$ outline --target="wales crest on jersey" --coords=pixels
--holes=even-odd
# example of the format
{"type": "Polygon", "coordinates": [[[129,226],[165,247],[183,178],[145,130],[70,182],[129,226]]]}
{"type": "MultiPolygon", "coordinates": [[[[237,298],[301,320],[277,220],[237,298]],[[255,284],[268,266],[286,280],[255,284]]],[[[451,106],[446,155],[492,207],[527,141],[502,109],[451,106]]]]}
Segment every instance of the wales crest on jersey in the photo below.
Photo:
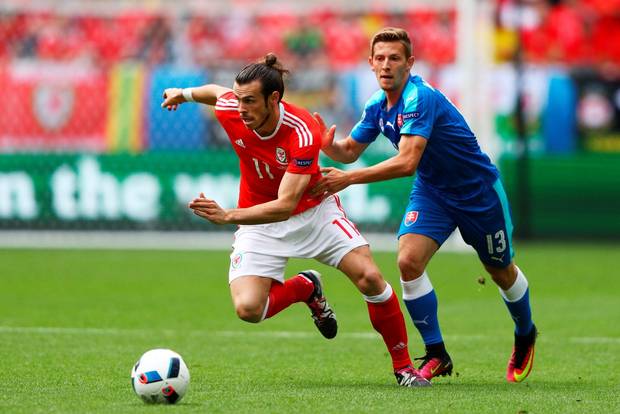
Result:
{"type": "Polygon", "coordinates": [[[288,164],[288,162],[285,150],[284,149],[280,147],[276,147],[276,160],[281,164],[288,164]]]}

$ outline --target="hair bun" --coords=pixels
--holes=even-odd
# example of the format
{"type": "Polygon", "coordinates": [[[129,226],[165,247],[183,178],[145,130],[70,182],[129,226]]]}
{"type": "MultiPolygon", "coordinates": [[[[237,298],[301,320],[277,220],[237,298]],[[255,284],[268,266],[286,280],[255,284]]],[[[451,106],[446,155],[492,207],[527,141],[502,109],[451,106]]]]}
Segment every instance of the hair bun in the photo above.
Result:
{"type": "Polygon", "coordinates": [[[265,56],[264,61],[265,59],[265,65],[271,67],[275,66],[277,62],[277,56],[273,53],[269,53],[265,56]]]}

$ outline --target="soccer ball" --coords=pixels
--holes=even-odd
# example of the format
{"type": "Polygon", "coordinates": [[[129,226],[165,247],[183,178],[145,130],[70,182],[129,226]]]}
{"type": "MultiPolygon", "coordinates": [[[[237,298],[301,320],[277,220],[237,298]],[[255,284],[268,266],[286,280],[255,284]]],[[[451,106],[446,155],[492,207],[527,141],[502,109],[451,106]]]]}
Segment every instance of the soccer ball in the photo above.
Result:
{"type": "Polygon", "coordinates": [[[174,404],[181,400],[185,394],[189,385],[190,377],[189,371],[185,363],[180,355],[168,349],[155,349],[145,352],[132,369],[131,376],[132,385],[135,392],[144,402],[151,404],[174,404]]]}

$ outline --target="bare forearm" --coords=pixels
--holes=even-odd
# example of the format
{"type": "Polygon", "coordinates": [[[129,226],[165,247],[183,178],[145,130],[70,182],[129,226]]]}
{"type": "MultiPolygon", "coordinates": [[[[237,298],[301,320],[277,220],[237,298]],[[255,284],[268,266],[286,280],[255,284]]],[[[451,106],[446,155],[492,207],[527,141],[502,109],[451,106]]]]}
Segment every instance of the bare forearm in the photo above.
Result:
{"type": "Polygon", "coordinates": [[[202,192],[199,197],[190,202],[189,207],[194,210],[194,213],[216,224],[262,224],[283,221],[288,219],[298,205],[303,194],[309,183],[311,176],[310,174],[297,174],[286,172],[282,178],[278,192],[278,198],[271,201],[245,208],[223,209],[213,200],[206,198],[202,192]]]}
{"type": "Polygon", "coordinates": [[[170,111],[175,111],[178,107],[180,105],[186,102],[196,102],[214,106],[217,102],[217,98],[231,90],[216,84],[210,84],[197,87],[181,89],[182,88],[166,88],[163,95],[164,100],[160,106],[170,111]]]}
{"type": "Polygon", "coordinates": [[[344,140],[335,142],[330,146],[326,147],[322,149],[325,154],[331,159],[335,161],[347,164],[351,163],[357,160],[359,156],[359,154],[347,147],[344,140]]]}
{"type": "Polygon", "coordinates": [[[229,89],[219,85],[213,84],[208,84],[197,87],[191,88],[191,96],[195,102],[201,103],[213,106],[216,104],[218,97],[227,91],[229,89]]]}
{"type": "Polygon", "coordinates": [[[417,168],[427,143],[427,139],[421,136],[403,135],[399,143],[399,153],[395,156],[373,166],[349,172],[350,176],[348,178],[351,184],[366,183],[375,182],[413,175],[417,168]]]}
{"type": "MultiPolygon", "coordinates": [[[[333,194],[343,190],[353,184],[370,183],[414,175],[426,145],[426,138],[419,136],[404,135],[401,139],[399,147],[399,153],[391,158],[373,166],[355,170],[343,171],[333,167],[322,168],[321,172],[325,174],[313,188],[312,195],[325,194],[333,194]]],[[[353,149],[358,148],[358,156],[368,144],[355,143],[353,138],[347,138],[353,149]]]]}
{"type": "Polygon", "coordinates": [[[376,182],[414,175],[418,163],[396,157],[394,157],[373,166],[355,170],[347,171],[349,184],[358,184],[376,182]]]}
{"type": "Polygon", "coordinates": [[[263,224],[287,220],[291,215],[296,205],[292,205],[288,203],[284,203],[280,200],[275,200],[269,202],[246,208],[238,208],[226,210],[226,221],[231,224],[243,224],[247,225],[254,224],[263,224]]]}

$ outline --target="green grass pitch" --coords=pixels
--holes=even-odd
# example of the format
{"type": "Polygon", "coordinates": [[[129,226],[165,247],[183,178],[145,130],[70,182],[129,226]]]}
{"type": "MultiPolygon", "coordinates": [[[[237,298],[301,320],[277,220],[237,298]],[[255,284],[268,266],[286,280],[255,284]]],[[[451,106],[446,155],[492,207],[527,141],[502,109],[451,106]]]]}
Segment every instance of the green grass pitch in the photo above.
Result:
{"type": "MultiPolygon", "coordinates": [[[[595,413],[620,412],[620,281],[618,244],[517,244],[517,262],[529,277],[534,316],[540,332],[534,369],[526,383],[508,384],[504,379],[506,362],[512,346],[512,322],[490,277],[481,285],[477,280],[484,273],[474,254],[439,253],[428,268],[440,301],[440,320],[448,348],[456,365],[454,376],[437,379],[429,389],[404,389],[396,385],[383,343],[370,326],[364,302],[351,283],[337,271],[310,261],[291,260],[288,273],[313,267],[323,273],[326,293],[338,316],[340,330],[337,339],[326,341],[316,332],[305,306],[297,304],[265,323],[253,325],[236,319],[227,287],[228,254],[224,252],[25,250],[0,250],[0,413],[333,413],[445,413],[595,413]],[[146,406],[133,394],[129,378],[132,365],[145,350],[163,346],[179,352],[188,364],[192,377],[189,392],[178,406],[146,406]]],[[[399,294],[394,253],[375,254],[377,262],[399,294]]],[[[421,357],[422,343],[406,313],[412,355],[421,357]]]]}

